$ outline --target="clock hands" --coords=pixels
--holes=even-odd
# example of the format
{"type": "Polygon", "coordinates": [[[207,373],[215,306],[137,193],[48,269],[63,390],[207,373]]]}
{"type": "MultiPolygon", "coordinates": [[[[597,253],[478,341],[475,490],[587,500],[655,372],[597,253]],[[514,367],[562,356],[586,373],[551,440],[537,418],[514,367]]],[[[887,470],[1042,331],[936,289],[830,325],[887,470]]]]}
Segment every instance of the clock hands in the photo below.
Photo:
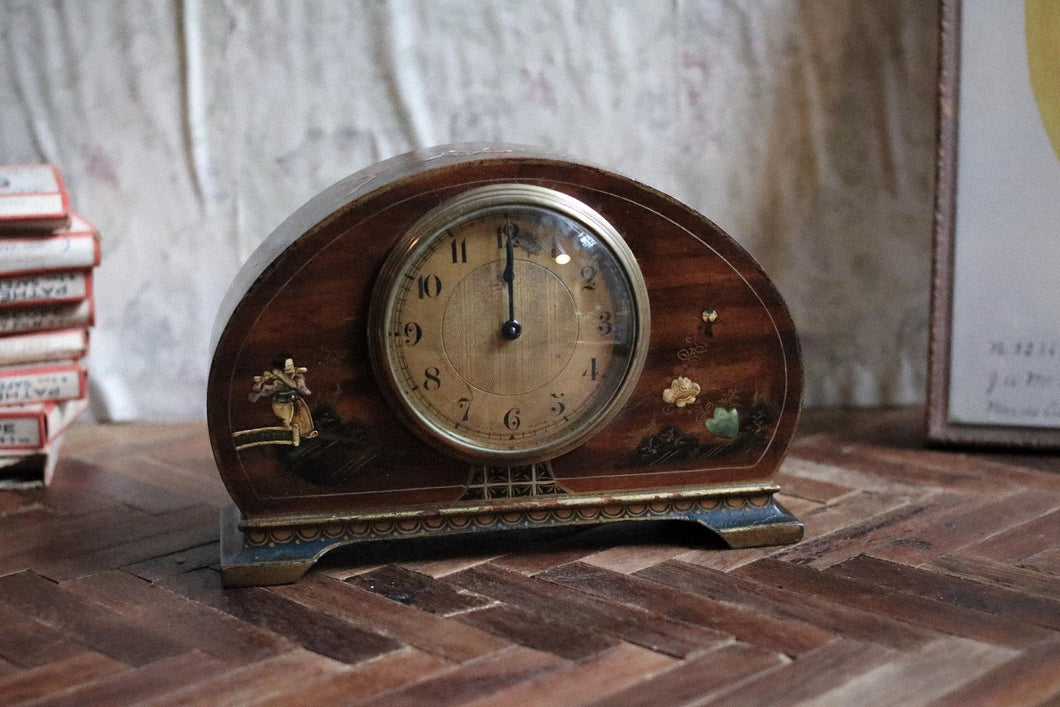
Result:
{"type": "Polygon", "coordinates": [[[507,285],[508,295],[508,320],[501,324],[501,337],[510,340],[515,340],[520,336],[522,329],[521,324],[515,319],[514,302],[514,247],[512,239],[512,235],[515,229],[507,220],[502,230],[506,237],[506,266],[502,278],[507,285]]]}

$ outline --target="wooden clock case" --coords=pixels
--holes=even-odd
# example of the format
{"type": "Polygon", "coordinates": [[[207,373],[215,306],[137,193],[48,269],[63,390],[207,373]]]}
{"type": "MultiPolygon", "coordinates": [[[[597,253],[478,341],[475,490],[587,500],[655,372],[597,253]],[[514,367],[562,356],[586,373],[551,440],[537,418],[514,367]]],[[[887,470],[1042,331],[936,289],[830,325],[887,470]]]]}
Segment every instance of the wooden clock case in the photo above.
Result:
{"type": "Polygon", "coordinates": [[[222,512],[222,575],[226,586],[294,582],[327,550],[350,543],[508,529],[666,519],[695,521],[713,530],[732,547],[787,543],[801,539],[803,526],[774,500],[774,477],[795,428],[801,402],[802,372],[798,339],[789,312],[771,281],[747,252],[709,220],[674,199],[624,176],[525,148],[471,145],[442,147],[395,157],[341,181],[296,211],[254,253],[229,290],[217,321],[207,398],[209,432],[217,466],[235,505],[222,512]],[[469,188],[494,183],[536,184],[571,195],[597,211],[617,229],[636,256],[649,293],[651,330],[647,361],[629,401],[607,426],[578,448],[546,463],[501,468],[471,465],[437,452],[409,431],[385,400],[369,364],[368,313],[375,278],[395,241],[424,213],[469,188]]]}

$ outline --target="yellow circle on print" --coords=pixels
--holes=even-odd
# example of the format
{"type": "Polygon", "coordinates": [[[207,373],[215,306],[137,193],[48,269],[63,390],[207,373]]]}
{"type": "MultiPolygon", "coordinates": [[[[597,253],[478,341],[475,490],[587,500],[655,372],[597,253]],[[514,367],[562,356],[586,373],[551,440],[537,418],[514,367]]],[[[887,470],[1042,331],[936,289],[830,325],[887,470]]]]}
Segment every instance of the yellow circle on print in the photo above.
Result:
{"type": "Polygon", "coordinates": [[[1029,71],[1032,86],[1046,132],[1059,159],[1060,157],[1060,0],[1025,0],[1025,25],[1029,71]]]}

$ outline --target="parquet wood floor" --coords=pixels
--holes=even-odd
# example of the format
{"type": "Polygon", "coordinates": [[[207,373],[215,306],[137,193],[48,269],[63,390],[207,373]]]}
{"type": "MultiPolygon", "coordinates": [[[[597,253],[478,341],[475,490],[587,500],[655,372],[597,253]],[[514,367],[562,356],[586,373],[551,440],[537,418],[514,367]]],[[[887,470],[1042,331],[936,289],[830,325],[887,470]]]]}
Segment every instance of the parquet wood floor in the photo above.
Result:
{"type": "Polygon", "coordinates": [[[229,499],[216,473],[203,425],[76,426],[69,434],[53,488],[46,491],[0,491],[0,704],[333,705],[676,705],[680,704],[993,705],[1060,704],[1060,456],[976,454],[923,449],[919,410],[807,412],[780,476],[783,503],[806,524],[806,538],[796,546],[721,551],[704,532],[665,524],[621,526],[555,533],[409,543],[336,554],[293,586],[223,590],[218,575],[218,511],[229,499]]]}

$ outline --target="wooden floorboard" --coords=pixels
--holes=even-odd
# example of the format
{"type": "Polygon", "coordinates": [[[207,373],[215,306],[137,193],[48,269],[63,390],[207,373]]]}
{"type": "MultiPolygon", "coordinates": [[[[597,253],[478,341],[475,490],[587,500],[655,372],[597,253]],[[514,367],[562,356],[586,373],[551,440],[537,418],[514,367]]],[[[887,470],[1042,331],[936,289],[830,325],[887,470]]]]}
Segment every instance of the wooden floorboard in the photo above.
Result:
{"type": "Polygon", "coordinates": [[[303,705],[732,705],[1027,705],[1060,702],[1060,456],[978,453],[924,448],[920,409],[807,412],[780,472],[780,501],[805,523],[806,538],[787,547],[724,550],[708,532],[673,525],[613,526],[518,537],[411,543],[358,553],[333,553],[294,586],[225,590],[217,570],[220,509],[228,502],[202,424],[75,426],[68,434],[53,486],[46,490],[0,491],[0,704],[303,705]]]}

